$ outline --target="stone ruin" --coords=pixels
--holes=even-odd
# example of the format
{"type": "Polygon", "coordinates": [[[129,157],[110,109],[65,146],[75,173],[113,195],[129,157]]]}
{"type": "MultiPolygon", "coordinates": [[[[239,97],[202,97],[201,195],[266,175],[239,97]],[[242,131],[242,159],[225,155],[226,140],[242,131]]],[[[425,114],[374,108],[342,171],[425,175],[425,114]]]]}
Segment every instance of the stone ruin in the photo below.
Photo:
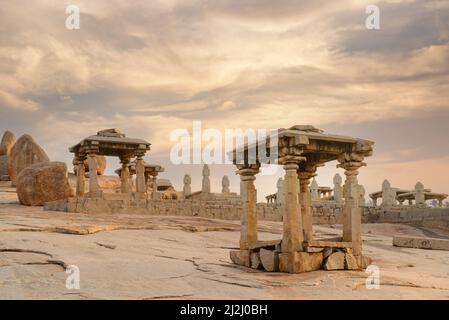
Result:
{"type": "MultiPolygon", "coordinates": [[[[342,179],[339,173],[335,174],[333,179],[334,187],[332,188],[325,186],[319,186],[314,176],[309,187],[309,191],[311,194],[312,203],[313,205],[333,202],[340,205],[343,201],[342,179]]],[[[277,192],[269,195],[265,197],[268,204],[277,207],[285,205],[284,184],[284,180],[280,177],[276,184],[277,192]]],[[[360,201],[364,202],[365,188],[360,184],[360,201]]]]}
{"type": "Polygon", "coordinates": [[[369,196],[372,200],[374,206],[378,206],[378,199],[382,198],[381,207],[403,206],[406,205],[410,206],[427,207],[426,201],[430,201],[434,200],[433,207],[443,207],[443,200],[447,198],[448,194],[434,192],[430,189],[426,189],[421,182],[417,182],[414,187],[414,189],[403,189],[392,187],[388,180],[384,180],[382,184],[382,190],[370,194],[369,196]]]}
{"type": "MultiPolygon", "coordinates": [[[[76,196],[46,202],[43,210],[51,210],[88,213],[103,212],[117,213],[124,212],[144,212],[149,214],[198,215],[198,211],[208,207],[217,213],[217,204],[220,205],[217,218],[239,219],[242,210],[234,210],[236,205],[242,204],[241,197],[236,193],[231,192],[229,178],[225,175],[222,180],[222,193],[212,193],[210,183],[210,170],[207,164],[203,166],[202,190],[192,193],[191,186],[191,176],[185,175],[183,180],[184,184],[183,192],[176,191],[168,179],[158,179],[158,175],[166,170],[161,166],[156,164],[147,164],[143,159],[151,144],[145,140],[130,138],[116,129],[101,130],[95,135],[87,137],[69,149],[74,155],[73,163],[75,167],[76,179],[76,196]],[[102,190],[99,181],[99,176],[105,169],[98,171],[98,162],[101,158],[102,163],[106,166],[105,156],[117,156],[120,160],[122,166],[114,171],[120,178],[119,190],[102,190]]],[[[205,216],[211,216],[207,212],[205,216]]]]}
{"type": "MultiPolygon", "coordinates": [[[[257,192],[253,183],[261,165],[258,159],[253,163],[237,163],[235,155],[239,152],[247,153],[251,146],[233,152],[232,156],[240,178],[240,194],[231,191],[229,177],[223,176],[221,183],[221,193],[215,193],[211,191],[209,166],[203,166],[201,191],[192,191],[192,178],[187,173],[184,177],[182,191],[176,191],[170,181],[158,178],[158,174],[165,171],[161,165],[144,163],[143,157],[150,149],[150,143],[144,140],[130,138],[115,129],[102,130],[95,135],[87,137],[69,149],[74,155],[76,193],[68,186],[66,164],[48,161],[45,152],[26,135],[17,140],[27,141],[16,156],[25,159],[24,166],[31,167],[25,173],[17,191],[23,205],[44,205],[44,210],[92,213],[141,213],[157,215],[181,215],[234,220],[242,220],[240,249],[231,252],[231,260],[237,264],[268,271],[279,271],[296,273],[315,270],[362,269],[371,261],[362,254],[360,227],[361,222],[406,222],[446,223],[449,217],[447,209],[427,208],[433,212],[427,211],[425,201],[436,200],[441,204],[446,195],[434,193],[419,183],[411,190],[403,190],[391,187],[388,181],[384,182],[382,191],[370,195],[371,199],[382,197],[383,202],[380,208],[393,208],[378,211],[379,207],[366,206],[364,197],[365,191],[357,180],[358,169],[365,165],[364,158],[371,155],[373,142],[361,139],[327,134],[311,126],[295,126],[289,129],[280,129],[278,135],[278,164],[283,165],[286,174],[276,182],[277,192],[267,197],[267,203],[256,203],[257,192]],[[339,163],[337,167],[345,169],[345,183],[339,173],[333,177],[334,188],[320,187],[315,179],[317,168],[336,159],[339,163]],[[279,221],[284,224],[283,238],[273,241],[260,241],[257,237],[257,219],[279,221]],[[118,156],[122,165],[115,172],[119,176],[117,186],[112,191],[101,187],[101,177],[106,165],[105,156],[118,156]],[[341,237],[328,239],[313,239],[312,223],[325,224],[343,223],[343,233],[341,237]],[[27,182],[41,179],[52,192],[40,192],[39,187],[27,182]],[[416,201],[412,206],[401,205],[406,201],[416,201]],[[38,163],[27,163],[28,159],[39,159],[38,163]]],[[[11,157],[13,147],[7,156],[11,157]]]]}
{"type": "Polygon", "coordinates": [[[284,228],[282,239],[271,241],[258,240],[256,193],[254,182],[261,165],[257,153],[254,149],[266,144],[266,154],[270,153],[269,141],[259,141],[258,146],[250,145],[233,151],[232,157],[245,190],[243,200],[244,205],[241,220],[240,248],[230,252],[230,258],[236,264],[256,269],[294,273],[298,273],[322,269],[330,270],[343,269],[363,269],[370,263],[370,259],[362,254],[361,224],[362,220],[362,210],[360,206],[360,186],[357,181],[358,169],[366,165],[363,161],[365,157],[371,156],[374,142],[350,137],[325,134],[320,130],[310,126],[295,126],[288,129],[280,129],[277,136],[278,142],[278,164],[283,165],[285,172],[284,181],[282,187],[285,207],[282,211],[284,228]],[[343,210],[343,232],[342,237],[327,239],[314,239],[312,224],[312,201],[310,180],[315,174],[318,167],[332,160],[338,160],[338,167],[345,169],[346,180],[342,190],[345,200],[343,210]],[[256,154],[256,160],[249,157],[256,154]]]}

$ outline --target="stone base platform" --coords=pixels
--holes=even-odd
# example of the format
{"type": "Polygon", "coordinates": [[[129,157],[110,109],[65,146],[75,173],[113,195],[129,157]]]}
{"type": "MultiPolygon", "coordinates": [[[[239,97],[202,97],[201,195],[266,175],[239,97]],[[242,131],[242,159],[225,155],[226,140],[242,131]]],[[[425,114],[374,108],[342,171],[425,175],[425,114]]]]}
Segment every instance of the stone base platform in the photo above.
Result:
{"type": "Polygon", "coordinates": [[[357,256],[352,253],[352,243],[348,242],[335,241],[335,239],[324,239],[322,240],[315,240],[303,243],[303,251],[284,253],[281,252],[281,240],[267,241],[258,241],[249,245],[248,249],[230,251],[230,258],[235,264],[251,268],[272,272],[303,273],[322,269],[325,270],[363,270],[371,263],[371,259],[366,256],[357,256]]]}

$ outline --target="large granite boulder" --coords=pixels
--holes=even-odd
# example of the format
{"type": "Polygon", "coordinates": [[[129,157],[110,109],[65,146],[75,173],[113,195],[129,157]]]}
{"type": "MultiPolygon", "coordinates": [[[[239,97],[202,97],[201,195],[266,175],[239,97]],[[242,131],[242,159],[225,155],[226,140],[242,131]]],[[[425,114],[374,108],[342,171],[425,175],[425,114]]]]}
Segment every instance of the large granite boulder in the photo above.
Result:
{"type": "Polygon", "coordinates": [[[9,181],[8,168],[8,156],[6,155],[0,155],[0,181],[9,181]]]}
{"type": "Polygon", "coordinates": [[[19,200],[22,205],[33,206],[41,206],[48,202],[63,199],[74,196],[74,193],[68,182],[68,174],[66,165],[62,162],[40,162],[27,167],[20,171],[17,177],[17,184],[16,189],[19,200]]]}
{"type": "Polygon", "coordinates": [[[11,132],[9,131],[5,131],[5,132],[0,143],[0,156],[2,156],[9,155],[11,150],[13,147],[16,141],[15,135],[11,132]]]}
{"type": "MultiPolygon", "coordinates": [[[[97,167],[97,175],[103,175],[105,171],[106,167],[106,157],[101,155],[96,155],[97,167]]],[[[87,158],[84,162],[85,171],[86,175],[89,171],[89,168],[87,158]]],[[[78,166],[74,165],[74,173],[77,174],[77,167],[78,166]]]]}
{"type": "Polygon", "coordinates": [[[8,161],[8,173],[13,185],[16,185],[16,178],[19,173],[25,168],[33,164],[41,162],[50,161],[49,157],[47,155],[43,149],[38,145],[30,135],[25,134],[18,139],[11,150],[8,161]]]}

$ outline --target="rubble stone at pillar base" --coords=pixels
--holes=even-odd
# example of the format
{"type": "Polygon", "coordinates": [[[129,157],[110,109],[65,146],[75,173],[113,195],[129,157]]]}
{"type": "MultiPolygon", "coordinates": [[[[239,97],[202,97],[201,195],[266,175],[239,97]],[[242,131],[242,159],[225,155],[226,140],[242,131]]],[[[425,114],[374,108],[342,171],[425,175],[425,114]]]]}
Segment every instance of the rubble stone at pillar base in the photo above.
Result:
{"type": "Polygon", "coordinates": [[[323,244],[330,243],[329,239],[313,242],[317,247],[307,246],[310,242],[304,242],[304,251],[298,251],[290,253],[284,253],[280,252],[280,240],[262,241],[257,241],[249,244],[248,249],[231,251],[230,256],[233,263],[254,269],[264,270],[270,272],[300,273],[321,270],[364,270],[367,266],[371,264],[371,258],[364,256],[357,256],[353,254],[351,243],[345,242],[335,242],[335,246],[329,247],[322,247],[323,244]]]}
{"type": "Polygon", "coordinates": [[[249,267],[251,266],[250,261],[250,250],[232,250],[234,251],[230,251],[230,258],[233,263],[239,265],[249,267]]]}

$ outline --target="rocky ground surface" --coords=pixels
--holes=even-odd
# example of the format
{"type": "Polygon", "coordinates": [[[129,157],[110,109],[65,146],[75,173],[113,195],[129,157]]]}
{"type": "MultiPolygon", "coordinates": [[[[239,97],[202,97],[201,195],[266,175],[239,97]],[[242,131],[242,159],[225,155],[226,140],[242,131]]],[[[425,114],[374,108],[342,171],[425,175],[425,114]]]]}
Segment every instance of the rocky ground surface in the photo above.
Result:
{"type": "MultiPolygon", "coordinates": [[[[397,224],[363,224],[363,241],[365,254],[373,258],[373,264],[380,268],[380,289],[369,289],[365,286],[368,274],[363,271],[318,271],[301,274],[265,273],[233,265],[229,258],[229,250],[237,247],[239,236],[239,221],[228,221],[189,217],[150,216],[146,215],[89,215],[55,212],[44,212],[41,207],[25,207],[19,205],[13,188],[2,182],[0,186],[0,299],[449,299],[449,251],[428,250],[392,247],[392,235],[410,235],[449,238],[447,232],[397,224]],[[67,290],[65,267],[76,264],[80,271],[80,290],[67,290]]],[[[261,221],[259,234],[262,239],[275,239],[281,237],[282,224],[278,222],[261,221]]],[[[314,226],[316,238],[337,236],[341,234],[341,226],[314,226]]]]}

